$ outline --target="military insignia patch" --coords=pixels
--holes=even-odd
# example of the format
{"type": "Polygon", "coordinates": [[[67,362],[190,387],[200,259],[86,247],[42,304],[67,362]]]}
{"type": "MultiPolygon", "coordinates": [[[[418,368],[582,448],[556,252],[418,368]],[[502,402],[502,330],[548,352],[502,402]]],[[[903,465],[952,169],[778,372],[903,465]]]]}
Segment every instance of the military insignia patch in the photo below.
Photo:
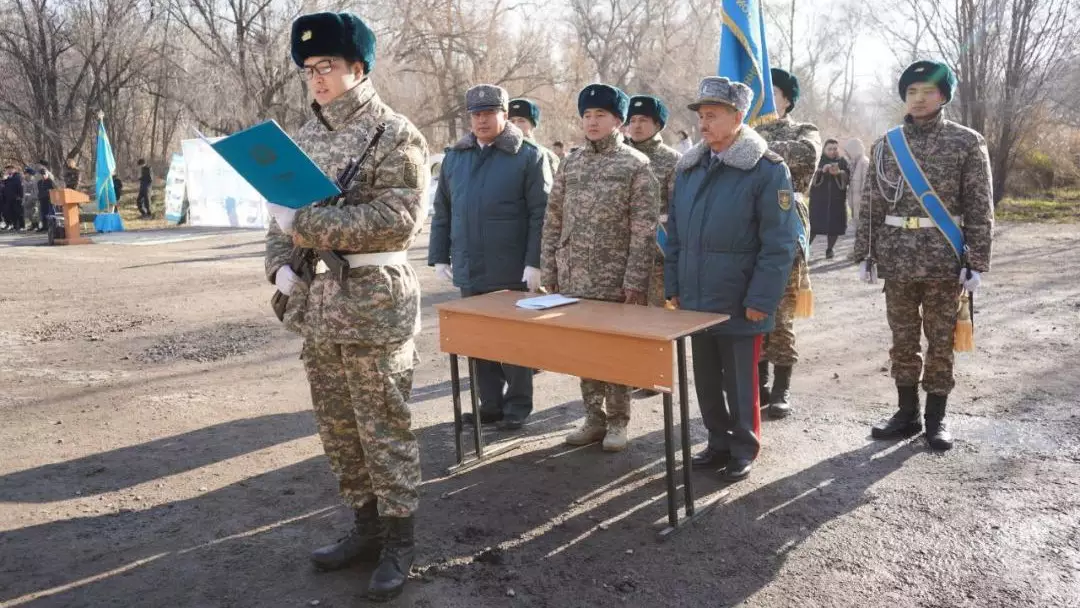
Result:
{"type": "Polygon", "coordinates": [[[307,41],[311,40],[313,36],[313,32],[310,30],[306,30],[302,33],[301,38],[302,41],[307,41]]]}
{"type": "Polygon", "coordinates": [[[793,191],[787,190],[780,190],[778,193],[778,203],[780,208],[785,211],[790,211],[794,197],[793,191]]]}

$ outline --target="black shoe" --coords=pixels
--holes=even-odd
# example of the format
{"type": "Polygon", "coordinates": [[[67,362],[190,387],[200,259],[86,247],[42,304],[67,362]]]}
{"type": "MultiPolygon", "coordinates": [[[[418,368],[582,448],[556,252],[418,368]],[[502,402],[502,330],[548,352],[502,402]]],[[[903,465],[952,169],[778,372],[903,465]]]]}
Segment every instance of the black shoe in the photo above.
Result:
{"type": "Polygon", "coordinates": [[[917,386],[898,386],[898,410],[890,419],[872,428],[871,436],[875,439],[903,439],[913,437],[923,430],[922,424],[920,420],[920,406],[917,386]]]}
{"type": "Polygon", "coordinates": [[[387,601],[400,595],[406,582],[415,557],[414,536],[414,518],[410,516],[403,518],[380,518],[384,532],[383,547],[378,564],[370,579],[368,590],[368,598],[375,601],[387,601]]]}
{"type": "Polygon", "coordinates": [[[362,508],[355,510],[355,523],[352,531],[336,543],[317,549],[310,556],[317,569],[324,571],[332,571],[346,568],[356,563],[377,561],[382,547],[382,532],[379,520],[376,501],[372,501],[362,508]]]}
{"type": "Polygon", "coordinates": [[[831,248],[826,251],[826,256],[825,254],[826,259],[830,259],[830,260],[834,258],[834,252],[831,248]]]}
{"type": "Polygon", "coordinates": [[[759,398],[759,407],[765,409],[769,407],[771,400],[771,395],[769,387],[770,373],[769,361],[762,360],[758,362],[759,398]]]}
{"type": "Polygon", "coordinates": [[[524,420],[514,417],[504,417],[496,423],[497,429],[503,431],[516,431],[522,429],[524,424],[524,420]]]}
{"type": "MultiPolygon", "coordinates": [[[[503,419],[503,415],[502,412],[486,412],[482,410],[480,412],[480,418],[481,424],[486,425],[495,424],[503,419]]],[[[474,423],[474,416],[472,412],[462,413],[462,421],[463,425],[472,426],[474,423]]]]}
{"type": "Polygon", "coordinates": [[[768,412],[769,417],[773,419],[779,419],[786,418],[791,412],[791,406],[789,402],[790,391],[789,390],[793,366],[774,366],[775,372],[775,379],[771,394],[770,404],[768,412]]]}
{"type": "Polygon", "coordinates": [[[700,452],[692,457],[691,464],[693,469],[718,469],[726,466],[731,458],[730,452],[725,450],[718,450],[710,447],[706,447],[700,452]]]}
{"type": "Polygon", "coordinates": [[[953,447],[953,436],[948,432],[944,418],[947,405],[947,395],[927,394],[925,419],[926,439],[931,449],[939,451],[947,451],[953,447]]]}
{"type": "Polygon", "coordinates": [[[727,465],[724,470],[723,477],[724,481],[733,482],[740,481],[748,477],[752,468],[753,460],[742,458],[733,458],[727,465]]]}

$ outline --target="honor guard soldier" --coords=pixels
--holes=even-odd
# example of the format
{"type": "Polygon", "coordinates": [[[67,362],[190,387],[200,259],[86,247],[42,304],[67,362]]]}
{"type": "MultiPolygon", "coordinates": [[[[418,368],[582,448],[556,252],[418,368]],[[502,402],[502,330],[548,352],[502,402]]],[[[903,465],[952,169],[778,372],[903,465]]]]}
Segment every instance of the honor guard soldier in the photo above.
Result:
{"type": "Polygon", "coordinates": [[[904,70],[897,89],[908,110],[903,124],[893,129],[875,143],[853,253],[862,280],[873,283],[878,275],[883,278],[888,320],[892,332],[891,371],[898,391],[898,411],[887,421],[871,430],[874,438],[883,439],[910,437],[921,432],[919,382],[926,393],[925,434],[931,449],[948,451],[953,443],[944,421],[948,397],[954,386],[954,329],[958,320],[963,292],[973,293],[979,286],[981,273],[989,271],[994,217],[990,163],[986,143],[979,133],[943,118],[943,107],[950,102],[957,86],[956,76],[946,64],[920,60],[904,70]],[[929,342],[924,362],[922,354],[920,330],[929,342]]]}
{"type": "Polygon", "coordinates": [[[696,468],[722,469],[725,480],[736,481],[747,478],[760,449],[757,372],[763,334],[774,330],[774,314],[784,293],[795,255],[798,218],[788,169],[780,155],[769,150],[767,142],[743,121],[754,94],[746,84],[719,77],[707,77],[700,82],[698,99],[688,107],[698,113],[702,141],[685,154],[677,165],[668,223],[664,278],[667,298],[682,309],[731,315],[728,321],[691,338],[695,383],[702,417],[709,434],[708,446],[692,460],[696,468]]]}
{"type": "MultiPolygon", "coordinates": [[[[585,146],[564,158],[550,195],[543,229],[542,250],[542,282],[549,292],[590,299],[645,305],[659,201],[658,185],[649,168],[648,158],[623,142],[620,130],[626,119],[629,99],[621,90],[605,84],[591,84],[579,92],[578,109],[586,139],[585,146]]],[[[582,378],[581,387],[587,417],[582,426],[565,438],[569,445],[586,445],[602,440],[605,452],[625,450],[630,412],[630,387],[582,378]]]]}
{"type": "MultiPolygon", "coordinates": [[[[428,261],[440,275],[454,283],[466,297],[507,289],[537,291],[540,287],[540,243],[545,209],[552,179],[548,163],[539,147],[526,138],[507,118],[508,95],[502,88],[491,85],[477,85],[465,94],[472,132],[445,151],[435,198],[428,261]]],[[[498,424],[501,430],[519,430],[533,409],[533,372],[530,368],[476,359],[476,383],[480,398],[480,417],[483,424],[498,424]]],[[[472,412],[462,416],[466,425],[473,424],[472,412]]]]}
{"type": "Polygon", "coordinates": [[[758,369],[760,405],[765,408],[770,418],[785,418],[791,413],[790,386],[794,366],[798,361],[794,323],[796,315],[796,304],[801,290],[804,297],[811,297],[808,265],[809,243],[809,213],[806,200],[821,152],[822,143],[818,128],[814,124],[797,122],[790,116],[800,96],[799,82],[796,76],[782,69],[773,68],[771,72],[775,103],[779,119],[754,128],[769,143],[769,149],[782,157],[789,168],[795,199],[795,208],[799,217],[796,255],[784,294],[775,314],[775,329],[764,338],[762,358],[758,369]],[[775,372],[774,384],[770,390],[770,362],[775,372]]]}
{"type": "Polygon", "coordinates": [[[666,125],[669,114],[668,109],[660,98],[647,95],[639,95],[630,98],[628,126],[630,137],[629,144],[649,158],[651,171],[659,183],[660,193],[660,204],[658,208],[658,221],[656,245],[653,249],[653,257],[648,292],[650,305],[660,307],[664,306],[663,269],[663,243],[666,239],[665,224],[667,220],[669,196],[676,164],[682,155],[664,143],[661,134],[666,125]]]}
{"type": "Polygon", "coordinates": [[[358,561],[378,561],[367,589],[370,598],[384,601],[401,593],[414,558],[413,528],[421,476],[418,448],[408,405],[417,355],[413,340],[420,328],[420,286],[406,255],[420,229],[424,210],[423,194],[428,181],[426,141],[417,129],[380,99],[369,76],[375,66],[375,35],[359,17],[346,12],[301,15],[292,25],[291,53],[313,97],[313,115],[294,139],[327,175],[341,178],[361,164],[342,196],[329,204],[316,204],[297,211],[271,204],[273,218],[267,240],[266,275],[288,299],[283,320],[287,328],[304,336],[302,353],[319,433],[345,502],[354,510],[355,525],[346,538],[311,554],[317,568],[338,570],[358,561]],[[294,246],[349,263],[333,274],[321,260],[308,281],[310,267],[294,268],[290,263],[294,246]]]}
{"type": "Polygon", "coordinates": [[[523,98],[519,98],[509,101],[509,120],[524,134],[525,140],[536,146],[541,152],[549,164],[550,172],[553,176],[557,172],[561,159],[556,153],[539,144],[536,140],[534,134],[540,123],[541,111],[534,101],[523,98]]]}

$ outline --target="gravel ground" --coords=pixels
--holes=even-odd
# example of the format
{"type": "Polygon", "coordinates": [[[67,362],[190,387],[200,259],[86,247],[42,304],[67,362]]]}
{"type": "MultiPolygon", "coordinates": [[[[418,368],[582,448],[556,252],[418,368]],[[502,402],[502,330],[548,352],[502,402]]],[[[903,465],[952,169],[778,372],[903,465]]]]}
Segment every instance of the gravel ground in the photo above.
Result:
{"type": "MultiPolygon", "coordinates": [[[[794,385],[796,409],[792,418],[763,425],[763,453],[750,479],[735,485],[720,507],[667,542],[657,543],[650,525],[665,515],[660,398],[636,401],[629,450],[612,456],[596,448],[564,449],[560,439],[583,415],[576,380],[549,372],[536,378],[536,407],[524,447],[457,477],[443,474],[454,456],[448,368],[438,348],[433,304],[458,297],[426,268],[424,235],[411,253],[424,286],[424,327],[412,406],[422,449],[424,477],[416,578],[395,605],[425,607],[745,606],[768,607],[1080,607],[1080,429],[1079,410],[1080,245],[1074,226],[1000,225],[993,269],[977,302],[977,354],[961,356],[950,415],[959,445],[947,455],[929,453],[920,439],[896,443],[870,442],[867,426],[890,413],[895,396],[888,372],[888,336],[881,291],[858,283],[851,265],[819,259],[812,267],[818,316],[799,323],[801,359],[794,385]]],[[[306,551],[336,538],[348,523],[315,431],[296,338],[279,328],[267,303],[272,289],[262,278],[262,234],[242,231],[176,230],[126,233],[87,247],[43,248],[30,238],[0,237],[0,534],[0,606],[362,606],[367,569],[319,575],[308,564],[306,551]]],[[[712,473],[694,473],[699,495],[724,487],[712,473]]],[[[705,437],[692,403],[695,442],[705,437]]]]}

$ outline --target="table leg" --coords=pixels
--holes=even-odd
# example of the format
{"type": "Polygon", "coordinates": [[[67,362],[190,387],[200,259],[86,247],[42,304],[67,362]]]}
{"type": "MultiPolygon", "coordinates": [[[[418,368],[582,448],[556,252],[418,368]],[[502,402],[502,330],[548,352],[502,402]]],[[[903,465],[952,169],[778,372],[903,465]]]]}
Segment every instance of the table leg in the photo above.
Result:
{"type": "Polygon", "coordinates": [[[461,465],[464,461],[463,438],[463,430],[460,391],[460,381],[459,362],[458,355],[451,353],[450,358],[451,385],[454,419],[455,445],[457,461],[457,465],[461,465]]]}
{"type": "Polygon", "coordinates": [[[668,490],[668,519],[666,527],[663,519],[653,524],[660,530],[658,536],[660,540],[665,540],[690,523],[704,516],[731,493],[725,488],[712,493],[695,502],[692,481],[692,469],[691,440],[689,422],[689,400],[685,337],[676,340],[678,384],[680,407],[680,424],[683,476],[684,511],[680,514],[676,513],[673,435],[671,430],[673,414],[672,397],[669,393],[664,395],[665,417],[665,432],[668,490]]]}
{"type": "Polygon", "coordinates": [[[461,419],[460,383],[458,368],[458,360],[456,355],[451,355],[451,379],[454,398],[455,420],[455,446],[457,451],[458,459],[456,464],[447,468],[447,474],[451,475],[471,469],[488,460],[519,447],[524,441],[520,438],[498,442],[484,449],[477,390],[475,359],[468,358],[468,362],[470,377],[470,398],[474,420],[473,426],[475,455],[470,459],[465,458],[462,438],[463,426],[461,419]]]}
{"type": "Polygon", "coordinates": [[[468,360],[470,384],[470,396],[474,425],[474,444],[476,457],[479,459],[483,458],[483,442],[481,429],[482,425],[478,398],[477,393],[477,369],[475,359],[469,356],[468,360]]]}
{"type": "Polygon", "coordinates": [[[668,519],[670,528],[678,527],[678,522],[675,473],[675,460],[673,422],[673,400],[670,392],[665,392],[663,395],[665,451],[666,469],[668,519]]]}
{"type": "Polygon", "coordinates": [[[680,410],[680,417],[683,476],[685,512],[687,517],[692,517],[694,513],[694,496],[692,480],[692,467],[691,444],[689,417],[689,401],[686,362],[686,338],[679,338],[677,342],[677,357],[680,410]]]}

